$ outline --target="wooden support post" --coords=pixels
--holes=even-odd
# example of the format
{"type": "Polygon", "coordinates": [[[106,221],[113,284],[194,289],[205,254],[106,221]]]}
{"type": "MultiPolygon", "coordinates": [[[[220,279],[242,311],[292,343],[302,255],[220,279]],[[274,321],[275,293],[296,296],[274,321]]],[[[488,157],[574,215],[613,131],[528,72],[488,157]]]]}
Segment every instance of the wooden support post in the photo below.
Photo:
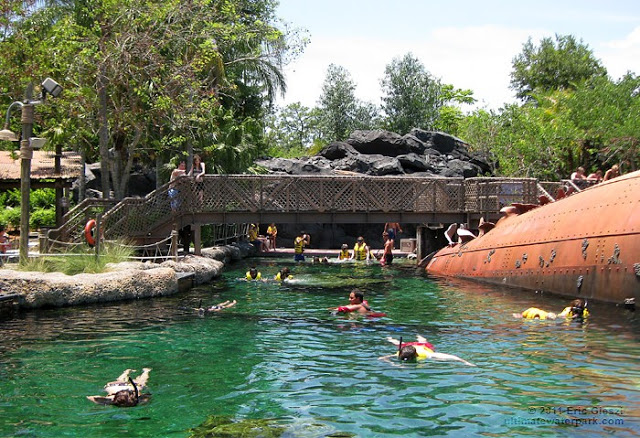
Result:
{"type": "Polygon", "coordinates": [[[98,260],[100,252],[101,240],[101,214],[97,214],[96,219],[96,224],[94,237],[95,243],[95,253],[96,261],[98,260]]]}
{"type": "Polygon", "coordinates": [[[176,262],[178,259],[178,232],[175,228],[171,233],[171,255],[174,259],[176,262]]]}
{"type": "Polygon", "coordinates": [[[198,256],[202,255],[201,233],[201,226],[200,224],[196,224],[192,226],[194,245],[194,254],[198,256]]]}
{"type": "Polygon", "coordinates": [[[417,232],[416,241],[416,250],[417,260],[418,262],[423,259],[425,255],[423,253],[423,233],[424,227],[420,225],[417,227],[416,234],[417,232]]]}
{"type": "Polygon", "coordinates": [[[48,230],[46,229],[39,233],[39,251],[40,255],[48,253],[48,230]]]}

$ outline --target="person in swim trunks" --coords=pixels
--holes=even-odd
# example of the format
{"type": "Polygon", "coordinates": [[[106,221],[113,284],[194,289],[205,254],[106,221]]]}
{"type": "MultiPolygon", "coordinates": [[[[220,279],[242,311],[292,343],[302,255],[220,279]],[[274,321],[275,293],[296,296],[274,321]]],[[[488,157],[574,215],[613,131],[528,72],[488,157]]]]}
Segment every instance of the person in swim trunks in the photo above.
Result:
{"type": "Polygon", "coordinates": [[[384,244],[383,255],[382,253],[381,263],[384,267],[392,264],[393,260],[393,253],[392,251],[394,247],[394,241],[390,237],[387,232],[383,233],[384,244]]]}
{"type": "Polygon", "coordinates": [[[395,241],[399,234],[403,232],[403,231],[399,223],[385,223],[383,234],[386,233],[388,234],[390,239],[395,242],[395,241]]]}

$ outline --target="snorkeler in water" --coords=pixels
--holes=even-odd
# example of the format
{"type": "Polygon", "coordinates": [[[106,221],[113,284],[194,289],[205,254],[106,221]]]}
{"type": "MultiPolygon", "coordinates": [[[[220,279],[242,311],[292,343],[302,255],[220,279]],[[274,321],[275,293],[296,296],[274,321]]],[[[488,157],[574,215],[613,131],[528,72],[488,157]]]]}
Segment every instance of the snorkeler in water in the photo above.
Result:
{"type": "Polygon", "coordinates": [[[218,312],[231,307],[235,306],[238,302],[235,300],[231,301],[227,300],[216,305],[213,305],[209,307],[205,308],[202,307],[202,300],[198,307],[193,309],[201,315],[210,312],[218,312]]]}
{"type": "Polygon", "coordinates": [[[401,338],[398,340],[387,336],[387,340],[397,346],[398,350],[395,354],[384,356],[379,359],[388,361],[391,357],[397,357],[401,361],[412,362],[429,359],[444,361],[458,361],[470,366],[475,366],[475,365],[457,356],[443,353],[435,352],[435,347],[423,337],[418,335],[417,338],[417,342],[411,342],[403,343],[401,338]]]}
{"type": "Polygon", "coordinates": [[[129,373],[136,370],[126,369],[115,381],[107,383],[104,388],[108,396],[87,396],[87,399],[97,404],[110,405],[114,405],[120,407],[132,407],[149,401],[151,395],[142,393],[146,386],[151,368],[143,368],[142,374],[135,379],[130,378],[129,373]]]}
{"type": "Polygon", "coordinates": [[[556,319],[557,317],[578,320],[584,320],[589,314],[587,307],[588,304],[586,300],[582,299],[576,299],[571,302],[569,306],[565,307],[559,315],[552,312],[549,312],[533,307],[527,309],[521,313],[514,313],[512,317],[527,319],[538,319],[542,320],[551,319],[556,319]]]}

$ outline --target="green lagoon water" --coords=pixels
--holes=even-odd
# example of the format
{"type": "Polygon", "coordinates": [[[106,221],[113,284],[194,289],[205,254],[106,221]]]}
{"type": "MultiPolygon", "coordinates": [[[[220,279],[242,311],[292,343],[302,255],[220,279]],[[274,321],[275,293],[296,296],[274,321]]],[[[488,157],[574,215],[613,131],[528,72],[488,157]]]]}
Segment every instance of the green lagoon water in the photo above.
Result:
{"type": "Polygon", "coordinates": [[[290,284],[242,281],[249,261],[227,266],[221,279],[173,297],[77,308],[54,309],[23,312],[0,319],[0,437],[184,437],[213,414],[237,422],[271,418],[287,437],[356,436],[360,437],[431,436],[638,436],[640,429],[640,312],[634,313],[608,305],[590,303],[592,315],[584,324],[562,321],[521,321],[510,315],[531,306],[560,311],[568,300],[539,294],[417,276],[411,266],[316,265],[254,259],[265,278],[272,278],[282,264],[290,264],[295,278],[290,284]],[[85,396],[101,394],[102,386],[128,368],[152,367],[149,404],[128,408],[94,405],[85,396]],[[409,364],[377,359],[396,350],[385,338],[389,336],[412,342],[417,334],[427,337],[440,352],[455,354],[477,365],[472,368],[456,362],[422,362],[409,364]],[[348,292],[356,286],[364,290],[370,305],[388,316],[376,319],[331,315],[327,308],[347,303],[348,292]],[[238,305],[223,312],[200,316],[190,308],[235,299],[238,305]]]}

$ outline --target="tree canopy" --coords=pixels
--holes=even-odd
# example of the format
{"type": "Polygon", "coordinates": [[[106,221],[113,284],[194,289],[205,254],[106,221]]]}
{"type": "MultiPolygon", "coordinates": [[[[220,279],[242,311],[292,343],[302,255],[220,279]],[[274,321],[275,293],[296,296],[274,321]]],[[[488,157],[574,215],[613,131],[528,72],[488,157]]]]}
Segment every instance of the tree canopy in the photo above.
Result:
{"type": "Polygon", "coordinates": [[[606,76],[607,72],[588,46],[571,35],[555,35],[555,41],[548,37],[541,39],[539,46],[535,46],[530,38],[523,46],[522,51],[512,60],[511,88],[515,90],[518,98],[529,101],[533,93],[554,90],[574,89],[581,82],[597,76],[606,76]]]}

